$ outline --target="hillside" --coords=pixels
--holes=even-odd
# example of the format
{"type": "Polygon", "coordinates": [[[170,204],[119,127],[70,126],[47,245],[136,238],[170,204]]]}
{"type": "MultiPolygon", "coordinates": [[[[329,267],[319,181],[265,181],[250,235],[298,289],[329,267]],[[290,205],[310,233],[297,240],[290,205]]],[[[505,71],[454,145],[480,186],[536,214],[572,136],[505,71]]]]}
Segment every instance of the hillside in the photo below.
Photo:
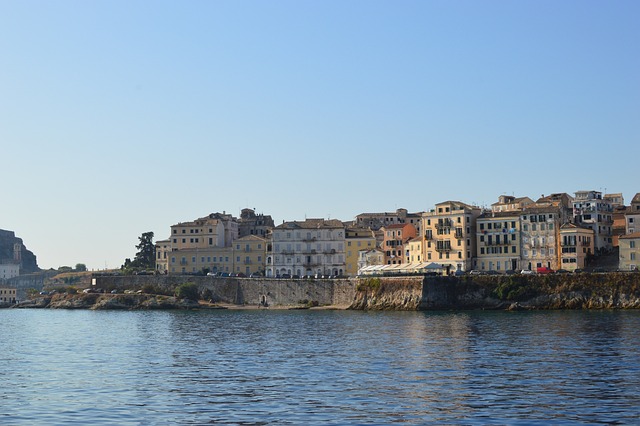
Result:
{"type": "Polygon", "coordinates": [[[15,260],[14,248],[16,244],[20,244],[21,248],[19,253],[21,266],[20,270],[20,274],[26,274],[40,271],[40,269],[37,264],[36,257],[32,252],[28,250],[21,239],[16,237],[14,232],[0,229],[0,263],[7,262],[11,262],[15,260]]]}

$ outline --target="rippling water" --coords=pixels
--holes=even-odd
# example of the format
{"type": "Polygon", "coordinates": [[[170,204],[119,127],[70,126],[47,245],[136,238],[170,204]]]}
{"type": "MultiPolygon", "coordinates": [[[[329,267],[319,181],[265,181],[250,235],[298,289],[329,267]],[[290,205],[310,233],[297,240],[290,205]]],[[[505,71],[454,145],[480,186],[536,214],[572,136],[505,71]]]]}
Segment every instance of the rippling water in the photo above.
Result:
{"type": "Polygon", "coordinates": [[[0,376],[0,424],[387,424],[391,423],[492,424],[638,424],[640,414],[640,312],[623,311],[569,312],[475,312],[451,313],[319,311],[278,311],[112,312],[40,310],[1,310],[0,315],[0,357],[3,372],[0,376]]]}

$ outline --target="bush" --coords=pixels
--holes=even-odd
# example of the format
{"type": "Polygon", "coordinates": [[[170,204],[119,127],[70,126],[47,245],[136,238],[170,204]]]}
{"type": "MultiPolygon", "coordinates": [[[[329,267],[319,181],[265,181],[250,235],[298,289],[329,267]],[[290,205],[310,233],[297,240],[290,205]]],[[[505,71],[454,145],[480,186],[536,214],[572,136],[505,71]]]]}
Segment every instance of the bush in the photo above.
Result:
{"type": "Polygon", "coordinates": [[[182,299],[186,299],[196,301],[199,299],[199,293],[197,285],[194,283],[185,283],[178,286],[175,291],[175,297],[182,299]]]}

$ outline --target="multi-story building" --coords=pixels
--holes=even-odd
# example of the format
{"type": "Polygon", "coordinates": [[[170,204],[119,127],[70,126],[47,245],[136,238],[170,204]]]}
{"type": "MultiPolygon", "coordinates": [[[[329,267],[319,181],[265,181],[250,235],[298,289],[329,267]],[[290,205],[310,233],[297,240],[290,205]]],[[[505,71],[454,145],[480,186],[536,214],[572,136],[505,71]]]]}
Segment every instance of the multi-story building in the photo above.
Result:
{"type": "Polygon", "coordinates": [[[357,275],[359,268],[360,252],[364,251],[368,251],[376,248],[376,240],[373,229],[365,228],[350,227],[345,229],[345,250],[346,276],[353,276],[357,275]]]}
{"type": "Polygon", "coordinates": [[[560,228],[561,262],[560,268],[570,271],[574,271],[577,269],[582,269],[586,267],[590,256],[592,256],[594,251],[594,231],[590,228],[584,228],[572,223],[564,223],[560,228]]]}
{"type": "Polygon", "coordinates": [[[206,272],[220,272],[233,273],[234,269],[234,260],[232,247],[211,247],[209,248],[189,248],[173,251],[169,255],[168,272],[171,274],[194,274],[206,272]]]}
{"type": "Polygon", "coordinates": [[[342,222],[338,220],[307,219],[303,222],[293,221],[284,223],[275,227],[271,234],[271,240],[268,246],[266,272],[267,276],[274,277],[286,275],[327,275],[340,276],[346,273],[345,248],[345,228],[342,222]]]}
{"type": "Polygon", "coordinates": [[[254,235],[247,235],[236,240],[233,244],[233,260],[232,269],[233,273],[242,273],[247,276],[254,274],[264,275],[265,274],[267,239],[254,235]]]}
{"type": "Polygon", "coordinates": [[[486,212],[477,218],[476,229],[476,237],[477,259],[474,263],[474,269],[485,271],[495,271],[502,272],[510,270],[517,270],[520,266],[520,211],[505,211],[503,212],[486,212]]]}
{"type": "Polygon", "coordinates": [[[632,234],[640,231],[640,193],[637,193],[633,198],[630,207],[626,210],[625,217],[625,228],[626,234],[632,234]]]}
{"type": "Polygon", "coordinates": [[[603,198],[606,202],[607,202],[613,207],[621,207],[625,205],[624,202],[624,198],[622,193],[615,193],[613,194],[605,194],[603,198]]]}
{"type": "Polygon", "coordinates": [[[385,264],[402,264],[406,262],[405,245],[409,240],[416,237],[416,228],[411,224],[404,223],[406,224],[397,224],[385,226],[381,228],[383,234],[382,249],[385,255],[385,264]]]}
{"type": "Polygon", "coordinates": [[[607,201],[602,198],[602,193],[597,191],[577,191],[573,203],[573,213],[574,223],[591,228],[594,232],[594,239],[596,254],[601,253],[605,253],[611,250],[613,246],[612,234],[613,220],[613,206],[607,201]]]}
{"type": "Polygon", "coordinates": [[[8,260],[0,264],[0,279],[7,279],[19,276],[20,272],[20,264],[12,261],[8,260]]]}
{"type": "Polygon", "coordinates": [[[424,237],[418,236],[411,239],[405,244],[406,248],[406,254],[405,263],[409,265],[417,265],[423,263],[423,257],[425,240],[424,237]]]}
{"type": "Polygon", "coordinates": [[[521,258],[520,269],[533,270],[537,270],[537,268],[546,267],[552,269],[558,269],[560,262],[560,244],[559,239],[562,213],[561,208],[553,206],[545,207],[529,207],[520,212],[521,240],[521,258]]]}
{"type": "Polygon", "coordinates": [[[423,213],[421,227],[425,240],[423,262],[436,262],[443,265],[443,268],[447,274],[457,271],[467,271],[472,269],[472,262],[476,254],[476,219],[481,213],[481,208],[457,201],[446,201],[436,205],[432,211],[423,213]]]}
{"type": "Polygon", "coordinates": [[[368,250],[360,250],[359,252],[358,271],[362,270],[362,269],[367,267],[380,265],[384,265],[384,253],[379,249],[375,248],[368,250]]]}
{"type": "Polygon", "coordinates": [[[157,273],[164,274],[168,273],[169,269],[169,263],[170,253],[172,252],[171,239],[166,239],[164,240],[159,240],[155,242],[156,254],[156,269],[157,273]]]}
{"type": "Polygon", "coordinates": [[[17,294],[17,289],[15,288],[3,287],[1,288],[0,289],[0,303],[16,303],[17,299],[16,300],[17,294]]]}
{"type": "Polygon", "coordinates": [[[206,249],[216,247],[224,247],[230,245],[231,241],[226,245],[226,237],[227,233],[225,227],[224,222],[212,214],[206,217],[197,219],[195,221],[179,223],[171,226],[171,237],[172,251],[177,251],[189,249],[206,249]]]}
{"type": "Polygon", "coordinates": [[[509,212],[518,211],[525,207],[534,203],[533,200],[528,197],[519,197],[504,195],[499,196],[499,201],[491,205],[491,211],[498,213],[503,212],[509,212]]]}
{"type": "Polygon", "coordinates": [[[640,231],[619,237],[619,269],[627,271],[635,271],[639,269],[640,263],[640,231]]]}
{"type": "Polygon", "coordinates": [[[369,228],[376,231],[383,227],[391,225],[410,223],[418,230],[420,226],[421,216],[419,213],[410,213],[404,208],[396,209],[396,212],[374,213],[362,213],[356,216],[356,226],[360,227],[369,228]]]}
{"type": "Polygon", "coordinates": [[[238,232],[239,238],[251,235],[254,235],[262,238],[266,238],[271,229],[274,227],[274,221],[270,215],[256,214],[253,209],[246,208],[241,211],[240,219],[238,225],[238,232]]]}
{"type": "Polygon", "coordinates": [[[543,196],[536,201],[535,206],[540,207],[547,207],[552,206],[559,209],[560,219],[558,220],[562,223],[566,223],[571,221],[573,217],[573,204],[574,198],[566,193],[554,193],[547,196],[543,196]]]}

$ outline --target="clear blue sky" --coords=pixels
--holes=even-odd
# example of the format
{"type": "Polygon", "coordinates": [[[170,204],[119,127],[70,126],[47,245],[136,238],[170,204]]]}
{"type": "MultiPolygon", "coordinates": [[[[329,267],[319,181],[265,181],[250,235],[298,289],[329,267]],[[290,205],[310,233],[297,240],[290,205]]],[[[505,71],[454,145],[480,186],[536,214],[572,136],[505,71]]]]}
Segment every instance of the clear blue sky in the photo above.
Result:
{"type": "Polygon", "coordinates": [[[152,230],[158,239],[167,238],[171,225],[222,210],[237,216],[245,206],[273,216],[276,223],[316,216],[350,220],[360,212],[391,211],[403,206],[411,211],[429,210],[437,202],[452,199],[488,206],[504,193],[536,198],[543,194],[591,189],[623,193],[627,202],[640,190],[640,3],[636,1],[185,1],[60,1],[0,0],[0,228],[13,230],[37,256],[41,268],[84,263],[92,269],[120,267],[125,257],[133,257],[139,234],[152,230]]]}

